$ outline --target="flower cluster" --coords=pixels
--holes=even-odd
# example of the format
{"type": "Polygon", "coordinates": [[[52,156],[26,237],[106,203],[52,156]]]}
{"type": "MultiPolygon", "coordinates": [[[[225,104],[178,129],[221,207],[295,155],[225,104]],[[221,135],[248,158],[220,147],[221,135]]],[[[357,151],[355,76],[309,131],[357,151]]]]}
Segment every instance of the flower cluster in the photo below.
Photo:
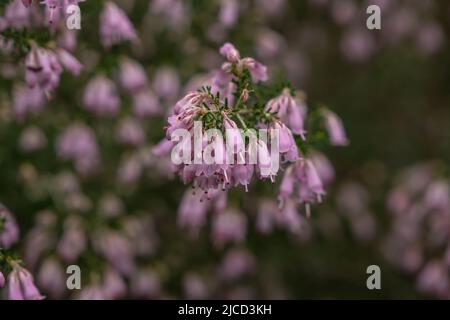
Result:
{"type": "MultiPolygon", "coordinates": [[[[194,163],[188,162],[174,163],[173,168],[185,184],[192,184],[193,195],[186,195],[180,210],[180,218],[183,222],[189,216],[195,226],[203,224],[205,214],[209,206],[203,203],[195,204],[195,198],[200,202],[217,198],[217,190],[225,190],[243,185],[247,191],[253,175],[262,180],[269,178],[274,182],[278,169],[275,170],[271,151],[275,150],[284,162],[291,163],[287,168],[279,190],[280,210],[284,209],[286,203],[305,203],[309,213],[309,204],[320,201],[325,192],[321,178],[313,162],[299,151],[299,145],[306,149],[307,139],[305,124],[307,112],[303,93],[296,94],[287,86],[275,97],[266,101],[260,97],[265,89],[259,83],[268,80],[267,68],[251,57],[241,58],[240,52],[229,42],[220,47],[220,53],[226,60],[219,71],[213,72],[213,76],[205,82],[200,90],[189,92],[173,106],[166,129],[166,139],[153,149],[156,155],[168,155],[172,150],[172,161],[174,155],[184,159],[194,159],[194,163]],[[259,128],[272,129],[270,141],[258,137],[254,145],[257,151],[252,150],[252,132],[259,128]],[[208,144],[214,146],[214,158],[217,162],[195,161],[207,152],[208,144]],[[183,129],[193,134],[194,138],[174,142],[175,131],[183,129]],[[215,129],[224,134],[226,141],[208,133],[208,129],[215,129]],[[258,162],[254,164],[246,161],[252,156],[252,152],[257,153],[258,162]],[[247,149],[245,143],[250,135],[250,142],[247,149]],[[200,129],[196,125],[196,121],[201,123],[200,129]],[[197,130],[201,130],[200,135],[196,135],[197,130]]],[[[346,145],[347,139],[341,121],[335,114],[327,109],[321,108],[324,124],[333,145],[346,145]]]]}
{"type": "MultiPolygon", "coordinates": [[[[227,143],[232,155],[227,154],[225,142],[215,137],[208,137],[203,129],[204,138],[200,137],[203,141],[187,141],[187,149],[192,150],[191,145],[213,142],[218,144],[216,151],[220,150],[218,157],[225,157],[230,156],[235,164],[220,163],[212,164],[181,164],[176,169],[185,183],[193,183],[193,188],[199,188],[206,194],[216,189],[226,189],[236,186],[242,185],[247,188],[255,172],[261,178],[273,177],[276,173],[264,169],[270,162],[269,148],[268,143],[260,139],[257,140],[259,160],[256,166],[250,165],[244,161],[250,156],[249,149],[245,150],[245,138],[240,134],[239,129],[246,131],[250,129],[246,124],[246,116],[243,116],[241,111],[248,110],[250,101],[250,87],[260,81],[267,80],[266,67],[252,58],[241,59],[238,51],[230,44],[225,44],[220,51],[227,59],[222,68],[212,79],[212,85],[199,91],[189,93],[174,105],[172,112],[168,119],[168,125],[166,131],[167,138],[169,141],[175,130],[183,128],[194,133],[194,122],[199,120],[207,128],[220,128],[221,132],[226,132],[227,143]],[[235,83],[243,78],[247,72],[251,74],[250,78],[244,80],[244,87],[238,92],[235,83]],[[231,103],[226,97],[232,94],[231,103]],[[227,91],[234,87],[235,91],[227,91]],[[233,98],[237,101],[232,105],[233,98]],[[240,128],[236,122],[240,123],[240,128]]],[[[287,138],[293,140],[292,136],[287,133],[287,138]]],[[[193,158],[199,156],[192,153],[193,158]]],[[[288,128],[282,127],[287,132],[288,128]]]]}
{"type": "Polygon", "coordinates": [[[82,69],[81,63],[70,53],[64,49],[60,48],[54,50],[43,48],[33,45],[25,60],[25,64],[26,68],[25,77],[27,85],[32,89],[36,86],[48,95],[56,89],[60,81],[60,77],[63,67],[74,75],[78,75],[82,69]]]}

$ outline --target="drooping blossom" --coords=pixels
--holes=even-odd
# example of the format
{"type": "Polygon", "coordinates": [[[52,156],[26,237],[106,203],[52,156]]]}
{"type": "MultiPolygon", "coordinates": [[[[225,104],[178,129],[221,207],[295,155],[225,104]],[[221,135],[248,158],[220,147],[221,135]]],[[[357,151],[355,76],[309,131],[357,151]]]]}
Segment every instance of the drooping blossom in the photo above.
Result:
{"type": "MultiPolygon", "coordinates": [[[[249,142],[248,154],[249,158],[255,158],[253,153],[257,152],[257,163],[254,167],[258,177],[261,179],[270,179],[271,182],[274,182],[279,168],[276,165],[276,161],[272,161],[272,158],[270,152],[268,143],[263,140],[258,138],[258,139],[249,142]]],[[[247,187],[248,183],[244,186],[247,187]]]]}
{"type": "Polygon", "coordinates": [[[152,148],[152,153],[156,156],[161,157],[168,156],[170,153],[174,145],[173,142],[165,138],[164,138],[152,148]]]}
{"type": "Polygon", "coordinates": [[[100,15],[100,23],[99,21],[101,42],[103,46],[108,48],[112,46],[129,40],[133,41],[137,39],[137,36],[134,28],[131,22],[128,18],[124,11],[117,6],[114,2],[109,1],[106,2],[102,11],[100,15]]]}
{"type": "Polygon", "coordinates": [[[201,104],[206,103],[210,101],[210,97],[206,93],[198,92],[192,92],[187,94],[187,95],[176,103],[173,109],[173,114],[168,117],[168,126],[166,130],[166,137],[170,139],[173,131],[177,129],[182,128],[189,130],[193,127],[194,122],[195,118],[202,110],[201,104]]]}
{"type": "Polygon", "coordinates": [[[345,130],[341,120],[335,113],[327,109],[322,109],[322,114],[324,118],[325,124],[331,144],[335,146],[346,146],[349,142],[347,138],[345,130]]]}
{"type": "Polygon", "coordinates": [[[321,179],[312,161],[308,159],[301,158],[287,168],[281,183],[279,191],[279,199],[282,206],[289,197],[294,197],[297,201],[297,202],[306,204],[308,214],[309,204],[313,203],[320,202],[325,193],[321,179]]]}
{"type": "Polygon", "coordinates": [[[296,161],[299,157],[297,146],[291,130],[281,121],[276,120],[270,124],[269,129],[278,130],[279,139],[278,146],[280,154],[287,154],[288,161],[296,161]]]}
{"type": "Polygon", "coordinates": [[[49,94],[56,89],[59,84],[60,76],[63,69],[56,53],[51,50],[34,45],[31,49],[25,59],[25,64],[26,68],[25,77],[28,86],[32,88],[37,86],[47,94],[49,94]]]}
{"type": "Polygon", "coordinates": [[[83,69],[83,65],[68,51],[62,48],[57,48],[56,52],[61,63],[65,69],[74,75],[79,75],[83,69]]]}
{"type": "Polygon", "coordinates": [[[310,152],[308,156],[314,165],[321,180],[325,187],[329,185],[334,181],[335,175],[335,171],[333,166],[330,160],[323,153],[316,150],[313,150],[315,151],[310,152]]]}
{"type": "Polygon", "coordinates": [[[117,90],[115,85],[113,82],[103,75],[98,75],[90,80],[86,87],[83,98],[83,103],[86,109],[94,114],[98,116],[113,116],[117,114],[119,110],[120,104],[120,100],[117,94],[117,90]]]}
{"type": "Polygon", "coordinates": [[[65,12],[65,6],[66,8],[64,1],[56,0],[44,0],[40,2],[45,5],[45,10],[47,18],[48,23],[49,25],[58,24],[61,18],[65,12]],[[63,12],[61,11],[64,10],[63,12]]]}
{"type": "Polygon", "coordinates": [[[225,43],[220,49],[220,53],[229,61],[222,64],[222,69],[228,72],[232,71],[233,64],[240,73],[244,69],[248,69],[251,75],[253,81],[256,83],[260,81],[266,81],[268,78],[267,67],[262,64],[254,59],[255,58],[247,57],[241,59],[239,51],[230,43],[225,43]]]}
{"type": "Polygon", "coordinates": [[[303,102],[301,97],[295,98],[292,96],[289,89],[285,88],[279,96],[272,99],[267,102],[265,109],[266,111],[272,113],[276,114],[280,120],[288,126],[294,134],[299,135],[305,140],[305,136],[306,132],[304,129],[304,121],[306,114],[306,107],[303,102]]]}
{"type": "Polygon", "coordinates": [[[237,124],[233,120],[226,116],[225,115],[223,122],[224,130],[225,128],[226,132],[227,143],[231,148],[231,152],[239,157],[243,157],[243,150],[245,150],[245,144],[244,139],[241,133],[237,124]]]}
{"type": "Polygon", "coordinates": [[[36,46],[38,45],[33,44],[25,59],[25,64],[26,68],[25,77],[27,85],[31,88],[38,87],[49,96],[58,87],[63,67],[74,75],[78,75],[82,69],[81,63],[69,52],[61,48],[54,50],[36,46]]]}
{"type": "Polygon", "coordinates": [[[39,291],[34,282],[33,277],[29,271],[22,267],[18,263],[14,263],[12,271],[8,274],[8,295],[10,300],[41,300],[45,298],[39,291]]]}

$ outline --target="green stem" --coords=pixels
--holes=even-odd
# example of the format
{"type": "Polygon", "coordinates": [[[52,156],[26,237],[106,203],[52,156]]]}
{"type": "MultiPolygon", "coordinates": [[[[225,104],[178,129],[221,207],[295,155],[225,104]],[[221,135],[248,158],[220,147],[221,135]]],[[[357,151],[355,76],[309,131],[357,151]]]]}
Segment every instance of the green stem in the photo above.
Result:
{"type": "Polygon", "coordinates": [[[241,125],[242,125],[245,130],[247,130],[247,127],[244,121],[241,116],[237,113],[235,113],[236,117],[239,121],[241,125]]]}

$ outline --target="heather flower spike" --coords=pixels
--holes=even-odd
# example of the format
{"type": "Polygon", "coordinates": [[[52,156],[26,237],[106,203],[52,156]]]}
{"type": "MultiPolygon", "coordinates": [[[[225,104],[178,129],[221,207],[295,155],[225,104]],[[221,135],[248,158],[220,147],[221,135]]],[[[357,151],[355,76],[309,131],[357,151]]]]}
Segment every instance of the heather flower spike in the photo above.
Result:
{"type": "MultiPolygon", "coordinates": [[[[233,188],[242,187],[248,192],[253,178],[275,182],[279,169],[279,156],[287,167],[279,189],[280,211],[292,230],[298,231],[300,224],[300,218],[296,218],[296,203],[304,204],[308,217],[310,213],[310,205],[321,202],[325,194],[324,183],[329,181],[333,171],[326,159],[315,157],[320,170],[318,170],[307,152],[301,155],[296,136],[300,136],[303,145],[308,145],[305,126],[307,111],[304,94],[299,92],[294,95],[290,88],[284,88],[279,95],[265,101],[256,103],[257,98],[254,93],[258,89],[258,82],[267,80],[267,68],[251,57],[242,58],[238,50],[230,43],[226,43],[218,50],[225,60],[220,69],[212,74],[198,91],[191,91],[173,105],[167,120],[166,138],[153,148],[153,154],[166,158],[171,152],[173,164],[172,168],[184,183],[192,185],[192,191],[187,191],[181,203],[178,216],[180,225],[196,230],[205,224],[207,212],[214,210],[214,204],[220,193],[233,188]],[[205,161],[204,157],[210,153],[213,146],[213,161],[205,161]],[[179,130],[187,134],[187,138],[180,139],[179,130]],[[210,130],[215,130],[212,136],[210,130]]],[[[240,224],[234,214],[217,217],[214,238],[223,239],[220,226],[229,220],[236,223],[236,233],[240,224]]],[[[226,240],[215,240],[220,244],[226,240]]],[[[136,75],[136,79],[142,78],[136,75]]]]}
{"type": "Polygon", "coordinates": [[[300,96],[296,98],[292,96],[289,88],[285,88],[279,96],[272,99],[267,102],[265,109],[268,112],[276,114],[278,118],[286,124],[291,130],[293,134],[300,135],[303,140],[306,140],[306,132],[304,128],[304,120],[307,112],[306,107],[302,102],[302,97],[300,96]]]}

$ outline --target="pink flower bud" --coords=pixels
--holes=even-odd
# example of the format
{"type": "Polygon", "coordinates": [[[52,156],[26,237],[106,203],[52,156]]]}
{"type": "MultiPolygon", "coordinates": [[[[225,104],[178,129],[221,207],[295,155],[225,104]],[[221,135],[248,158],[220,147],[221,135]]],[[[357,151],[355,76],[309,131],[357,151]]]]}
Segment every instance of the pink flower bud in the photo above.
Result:
{"type": "Polygon", "coordinates": [[[233,44],[229,43],[225,43],[220,49],[219,51],[221,55],[225,57],[228,61],[234,63],[238,63],[240,59],[240,55],[239,51],[235,48],[233,44]]]}

